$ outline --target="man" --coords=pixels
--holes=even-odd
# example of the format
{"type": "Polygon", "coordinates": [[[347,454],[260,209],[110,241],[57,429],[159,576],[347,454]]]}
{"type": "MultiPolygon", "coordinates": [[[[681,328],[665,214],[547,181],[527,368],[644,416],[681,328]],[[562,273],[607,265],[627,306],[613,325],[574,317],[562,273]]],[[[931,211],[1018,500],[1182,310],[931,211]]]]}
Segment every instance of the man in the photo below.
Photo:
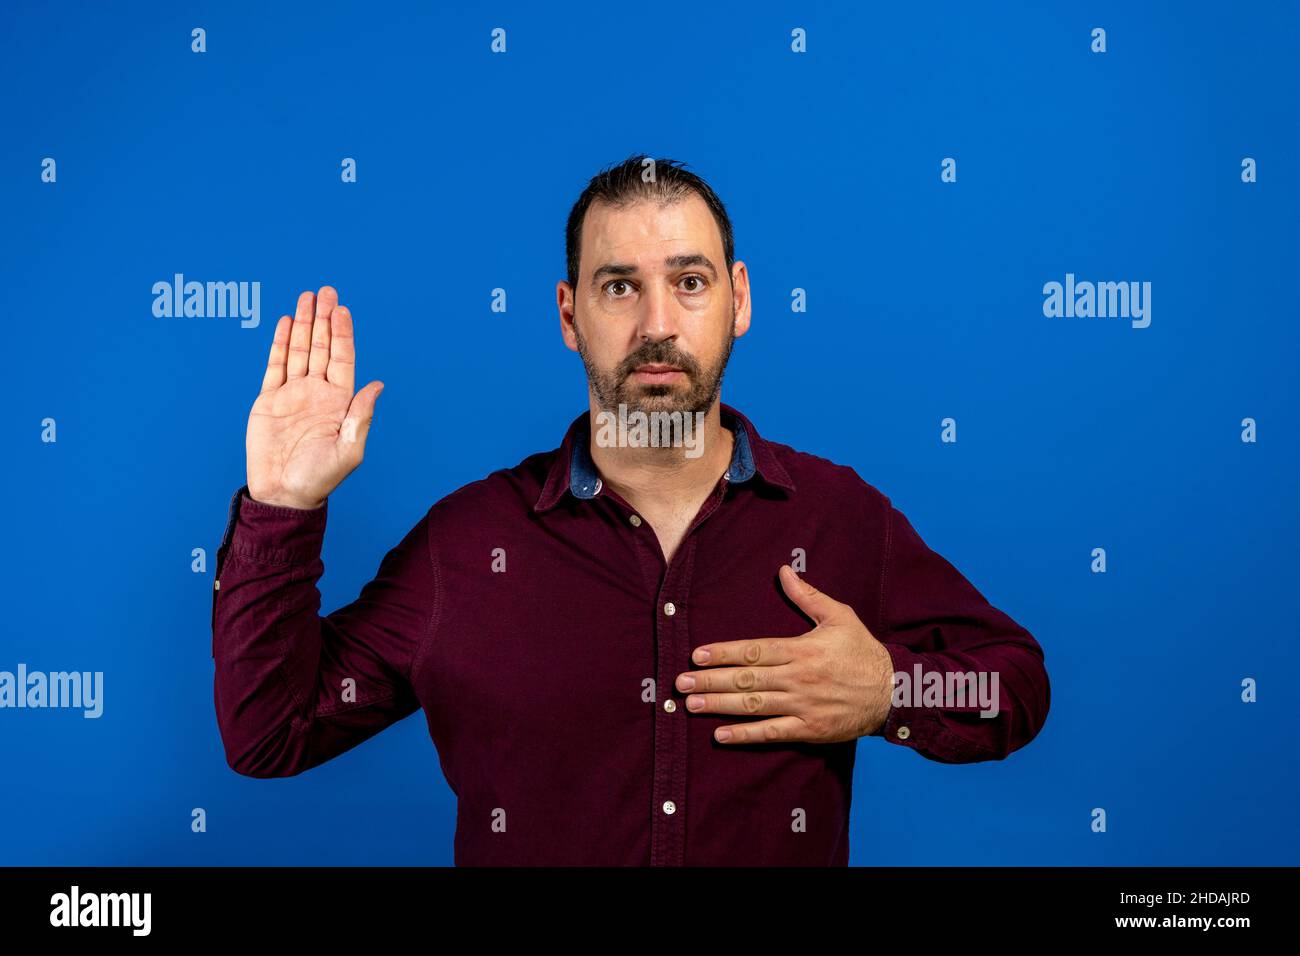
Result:
{"type": "Polygon", "coordinates": [[[589,408],[574,420],[559,446],[469,484],[437,502],[386,557],[354,603],[319,617],[320,556],[329,494],[361,461],[381,381],[354,393],[353,319],[330,286],[300,297],[295,318],[281,317],[247,431],[247,483],[235,493],[218,557],[212,619],[216,710],[229,765],[249,777],[287,776],[314,768],[421,708],[457,802],[456,864],[842,865],[847,862],[851,779],[858,737],[874,735],[943,763],[1001,759],[1036,736],[1049,710],[1049,686],[1038,642],[925,544],[889,499],[848,468],[764,439],[742,413],[720,402],[720,385],[733,343],[750,325],[747,267],[734,258],[731,222],[711,187],[673,161],[634,157],[594,177],[571,211],[567,229],[568,277],[556,285],[561,334],[587,367],[589,408]]]}

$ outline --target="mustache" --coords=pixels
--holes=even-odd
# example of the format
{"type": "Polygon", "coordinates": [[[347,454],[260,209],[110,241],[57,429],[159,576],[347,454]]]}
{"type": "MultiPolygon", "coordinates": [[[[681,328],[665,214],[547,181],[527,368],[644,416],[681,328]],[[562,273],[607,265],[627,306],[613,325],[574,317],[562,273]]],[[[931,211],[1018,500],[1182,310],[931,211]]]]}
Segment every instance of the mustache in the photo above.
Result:
{"type": "Polygon", "coordinates": [[[694,378],[698,371],[698,365],[692,357],[668,343],[654,343],[643,346],[623,360],[618,367],[619,379],[624,379],[631,375],[637,367],[648,364],[658,364],[675,366],[694,378]]]}

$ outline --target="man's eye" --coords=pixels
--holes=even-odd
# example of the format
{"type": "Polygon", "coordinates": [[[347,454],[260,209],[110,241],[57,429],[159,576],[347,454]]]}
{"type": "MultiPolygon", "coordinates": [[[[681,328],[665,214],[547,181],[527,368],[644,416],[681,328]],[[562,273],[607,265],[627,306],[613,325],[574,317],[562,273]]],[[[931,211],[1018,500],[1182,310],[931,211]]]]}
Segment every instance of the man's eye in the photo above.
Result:
{"type": "Polygon", "coordinates": [[[700,291],[703,287],[704,283],[702,277],[697,275],[690,275],[683,278],[682,282],[690,281],[698,284],[697,288],[691,289],[687,289],[686,291],[691,292],[700,291]]]}
{"type": "MultiPolygon", "coordinates": [[[[622,280],[615,280],[611,282],[605,287],[607,292],[613,289],[617,286],[625,286],[628,284],[622,280]]],[[[615,297],[623,297],[619,295],[615,295],[615,297]]]]}

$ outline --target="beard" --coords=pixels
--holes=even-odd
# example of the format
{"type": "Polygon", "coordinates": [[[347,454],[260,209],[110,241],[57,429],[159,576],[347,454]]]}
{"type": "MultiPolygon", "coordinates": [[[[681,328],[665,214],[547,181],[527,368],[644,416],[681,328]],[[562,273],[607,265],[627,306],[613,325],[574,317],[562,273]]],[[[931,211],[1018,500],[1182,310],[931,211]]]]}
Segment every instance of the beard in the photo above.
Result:
{"type": "Polygon", "coordinates": [[[579,353],[585,366],[590,387],[601,409],[614,413],[620,404],[625,405],[628,412],[679,412],[686,413],[707,412],[719,394],[723,376],[736,339],[731,333],[732,326],[728,324],[719,359],[706,369],[692,356],[678,349],[675,344],[668,340],[644,343],[611,370],[605,371],[595,365],[584,339],[575,321],[574,331],[579,353]],[[631,378],[636,368],[648,364],[674,365],[686,375],[687,384],[638,384],[631,378]]]}

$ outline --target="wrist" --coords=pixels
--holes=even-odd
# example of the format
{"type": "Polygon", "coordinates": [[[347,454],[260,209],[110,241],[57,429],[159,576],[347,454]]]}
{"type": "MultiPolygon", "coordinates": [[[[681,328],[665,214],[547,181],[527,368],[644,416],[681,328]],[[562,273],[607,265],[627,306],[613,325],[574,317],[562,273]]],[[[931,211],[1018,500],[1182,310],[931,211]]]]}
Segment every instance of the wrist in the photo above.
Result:
{"type": "Polygon", "coordinates": [[[296,498],[282,497],[265,497],[254,495],[246,490],[245,495],[250,500],[260,504],[272,507],[284,508],[292,510],[309,511],[319,510],[325,503],[325,498],[314,502],[296,498]]]}

